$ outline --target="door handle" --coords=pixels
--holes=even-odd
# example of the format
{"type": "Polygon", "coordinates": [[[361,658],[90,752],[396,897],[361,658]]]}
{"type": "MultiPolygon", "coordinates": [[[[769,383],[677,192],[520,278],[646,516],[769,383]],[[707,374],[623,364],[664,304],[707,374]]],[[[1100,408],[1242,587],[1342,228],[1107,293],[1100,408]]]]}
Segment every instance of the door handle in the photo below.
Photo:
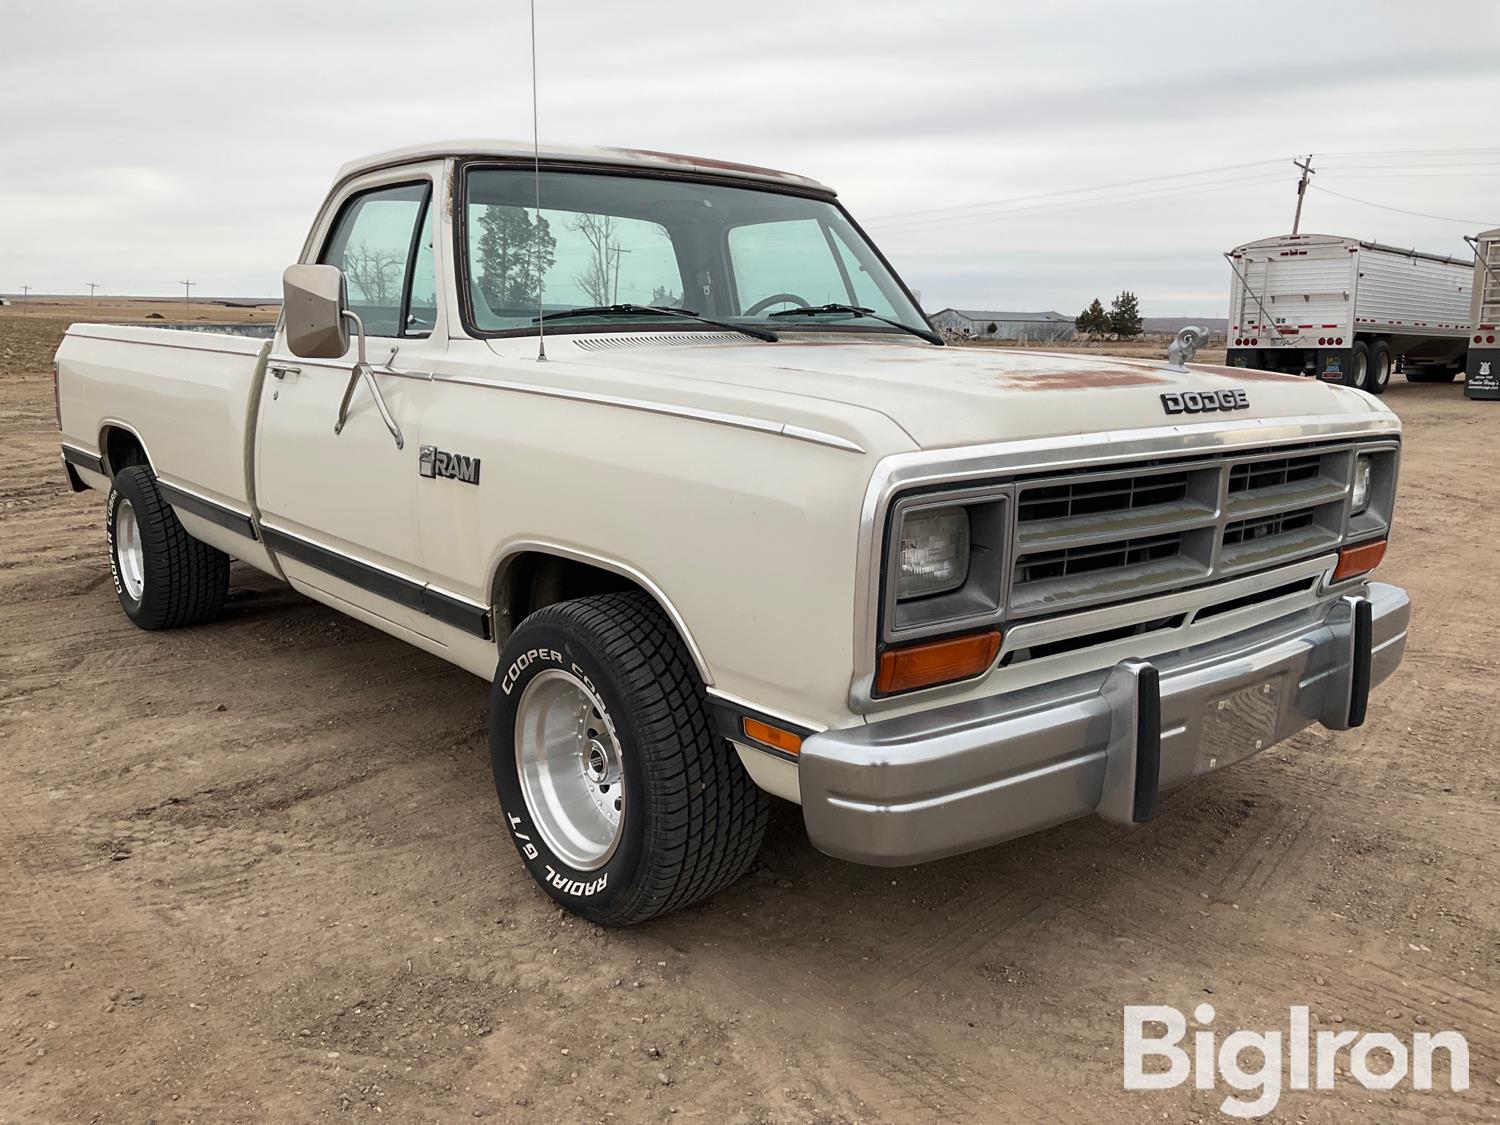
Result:
{"type": "Polygon", "coordinates": [[[301,368],[297,366],[293,366],[277,364],[270,367],[270,372],[272,376],[279,380],[283,379],[289,376],[294,377],[300,376],[301,368]]]}

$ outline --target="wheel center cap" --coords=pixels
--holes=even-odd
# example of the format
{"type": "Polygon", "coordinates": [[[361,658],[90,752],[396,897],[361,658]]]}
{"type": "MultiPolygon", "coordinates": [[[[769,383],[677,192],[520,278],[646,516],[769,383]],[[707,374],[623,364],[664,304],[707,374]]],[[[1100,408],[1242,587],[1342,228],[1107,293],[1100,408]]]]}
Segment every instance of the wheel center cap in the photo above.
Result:
{"type": "Polygon", "coordinates": [[[609,764],[607,752],[599,740],[593,738],[589,744],[586,765],[586,771],[591,781],[602,782],[607,778],[609,764]]]}

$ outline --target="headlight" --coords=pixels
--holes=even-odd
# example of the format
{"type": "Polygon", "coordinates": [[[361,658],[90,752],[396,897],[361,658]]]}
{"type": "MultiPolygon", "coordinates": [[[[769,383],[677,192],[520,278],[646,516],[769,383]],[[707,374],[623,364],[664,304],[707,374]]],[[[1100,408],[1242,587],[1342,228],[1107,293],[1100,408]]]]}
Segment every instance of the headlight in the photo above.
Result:
{"type": "Polygon", "coordinates": [[[1370,459],[1366,456],[1361,456],[1356,459],[1352,486],[1351,505],[1351,514],[1356,515],[1364,511],[1368,506],[1371,492],[1372,470],[1370,459]]]}
{"type": "Polygon", "coordinates": [[[896,595],[898,601],[945,592],[962,586],[967,578],[970,552],[970,530],[968,513],[964,508],[951,507],[908,512],[903,518],[899,534],[899,557],[896,595]]]}

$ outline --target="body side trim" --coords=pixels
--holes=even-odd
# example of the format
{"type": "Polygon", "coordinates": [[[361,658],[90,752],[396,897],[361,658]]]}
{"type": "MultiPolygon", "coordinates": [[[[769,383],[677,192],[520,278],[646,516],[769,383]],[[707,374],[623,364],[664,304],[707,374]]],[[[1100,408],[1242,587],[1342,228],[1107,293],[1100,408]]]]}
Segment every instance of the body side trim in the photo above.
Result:
{"type": "Polygon", "coordinates": [[[424,614],[472,635],[487,639],[491,637],[489,612],[488,608],[436,587],[425,584],[399,572],[351,556],[305,538],[262,523],[262,538],[268,548],[378,596],[424,614]]]}
{"type": "Polygon", "coordinates": [[[768,433],[861,454],[866,452],[863,446],[846,438],[798,425],[762,418],[626,397],[571,390],[542,385],[468,376],[436,374],[429,377],[434,381],[563,399],[676,417],[768,433]]]}
{"type": "Polygon", "coordinates": [[[158,477],[157,486],[163,497],[171,506],[181,508],[210,522],[253,540],[259,539],[252,517],[248,514],[203,496],[185,487],[158,477]]]}
{"type": "Polygon", "coordinates": [[[62,455],[65,462],[101,474],[105,472],[104,460],[102,456],[65,442],[61,444],[62,455]]]}

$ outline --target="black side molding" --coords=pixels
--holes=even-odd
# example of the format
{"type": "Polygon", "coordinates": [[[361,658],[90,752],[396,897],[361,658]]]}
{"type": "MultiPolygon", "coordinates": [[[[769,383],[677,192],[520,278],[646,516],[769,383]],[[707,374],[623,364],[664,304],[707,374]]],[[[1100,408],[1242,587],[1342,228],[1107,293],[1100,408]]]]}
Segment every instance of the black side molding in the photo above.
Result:
{"type": "Polygon", "coordinates": [[[1373,607],[1369,598],[1361,598],[1354,603],[1352,620],[1353,638],[1351,658],[1350,693],[1348,725],[1351,729],[1362,725],[1366,719],[1371,685],[1373,650],[1373,607]]]}
{"type": "Polygon", "coordinates": [[[64,461],[68,464],[89,470],[96,473],[101,473],[105,471],[102,457],[69,445],[63,444],[61,448],[64,461]]]}
{"type": "Polygon", "coordinates": [[[378,596],[422,613],[486,640],[492,637],[490,618],[488,610],[411,579],[270,527],[262,526],[260,536],[268,548],[378,596]]]}
{"type": "Polygon", "coordinates": [[[1160,784],[1161,752],[1161,705],[1159,671],[1155,666],[1147,665],[1139,670],[1136,718],[1136,766],[1131,817],[1135,823],[1146,823],[1153,819],[1156,813],[1160,784]]]}
{"type": "Polygon", "coordinates": [[[188,492],[158,479],[156,483],[158,490],[171,506],[178,508],[253,540],[259,538],[252,520],[249,516],[188,492]]]}

